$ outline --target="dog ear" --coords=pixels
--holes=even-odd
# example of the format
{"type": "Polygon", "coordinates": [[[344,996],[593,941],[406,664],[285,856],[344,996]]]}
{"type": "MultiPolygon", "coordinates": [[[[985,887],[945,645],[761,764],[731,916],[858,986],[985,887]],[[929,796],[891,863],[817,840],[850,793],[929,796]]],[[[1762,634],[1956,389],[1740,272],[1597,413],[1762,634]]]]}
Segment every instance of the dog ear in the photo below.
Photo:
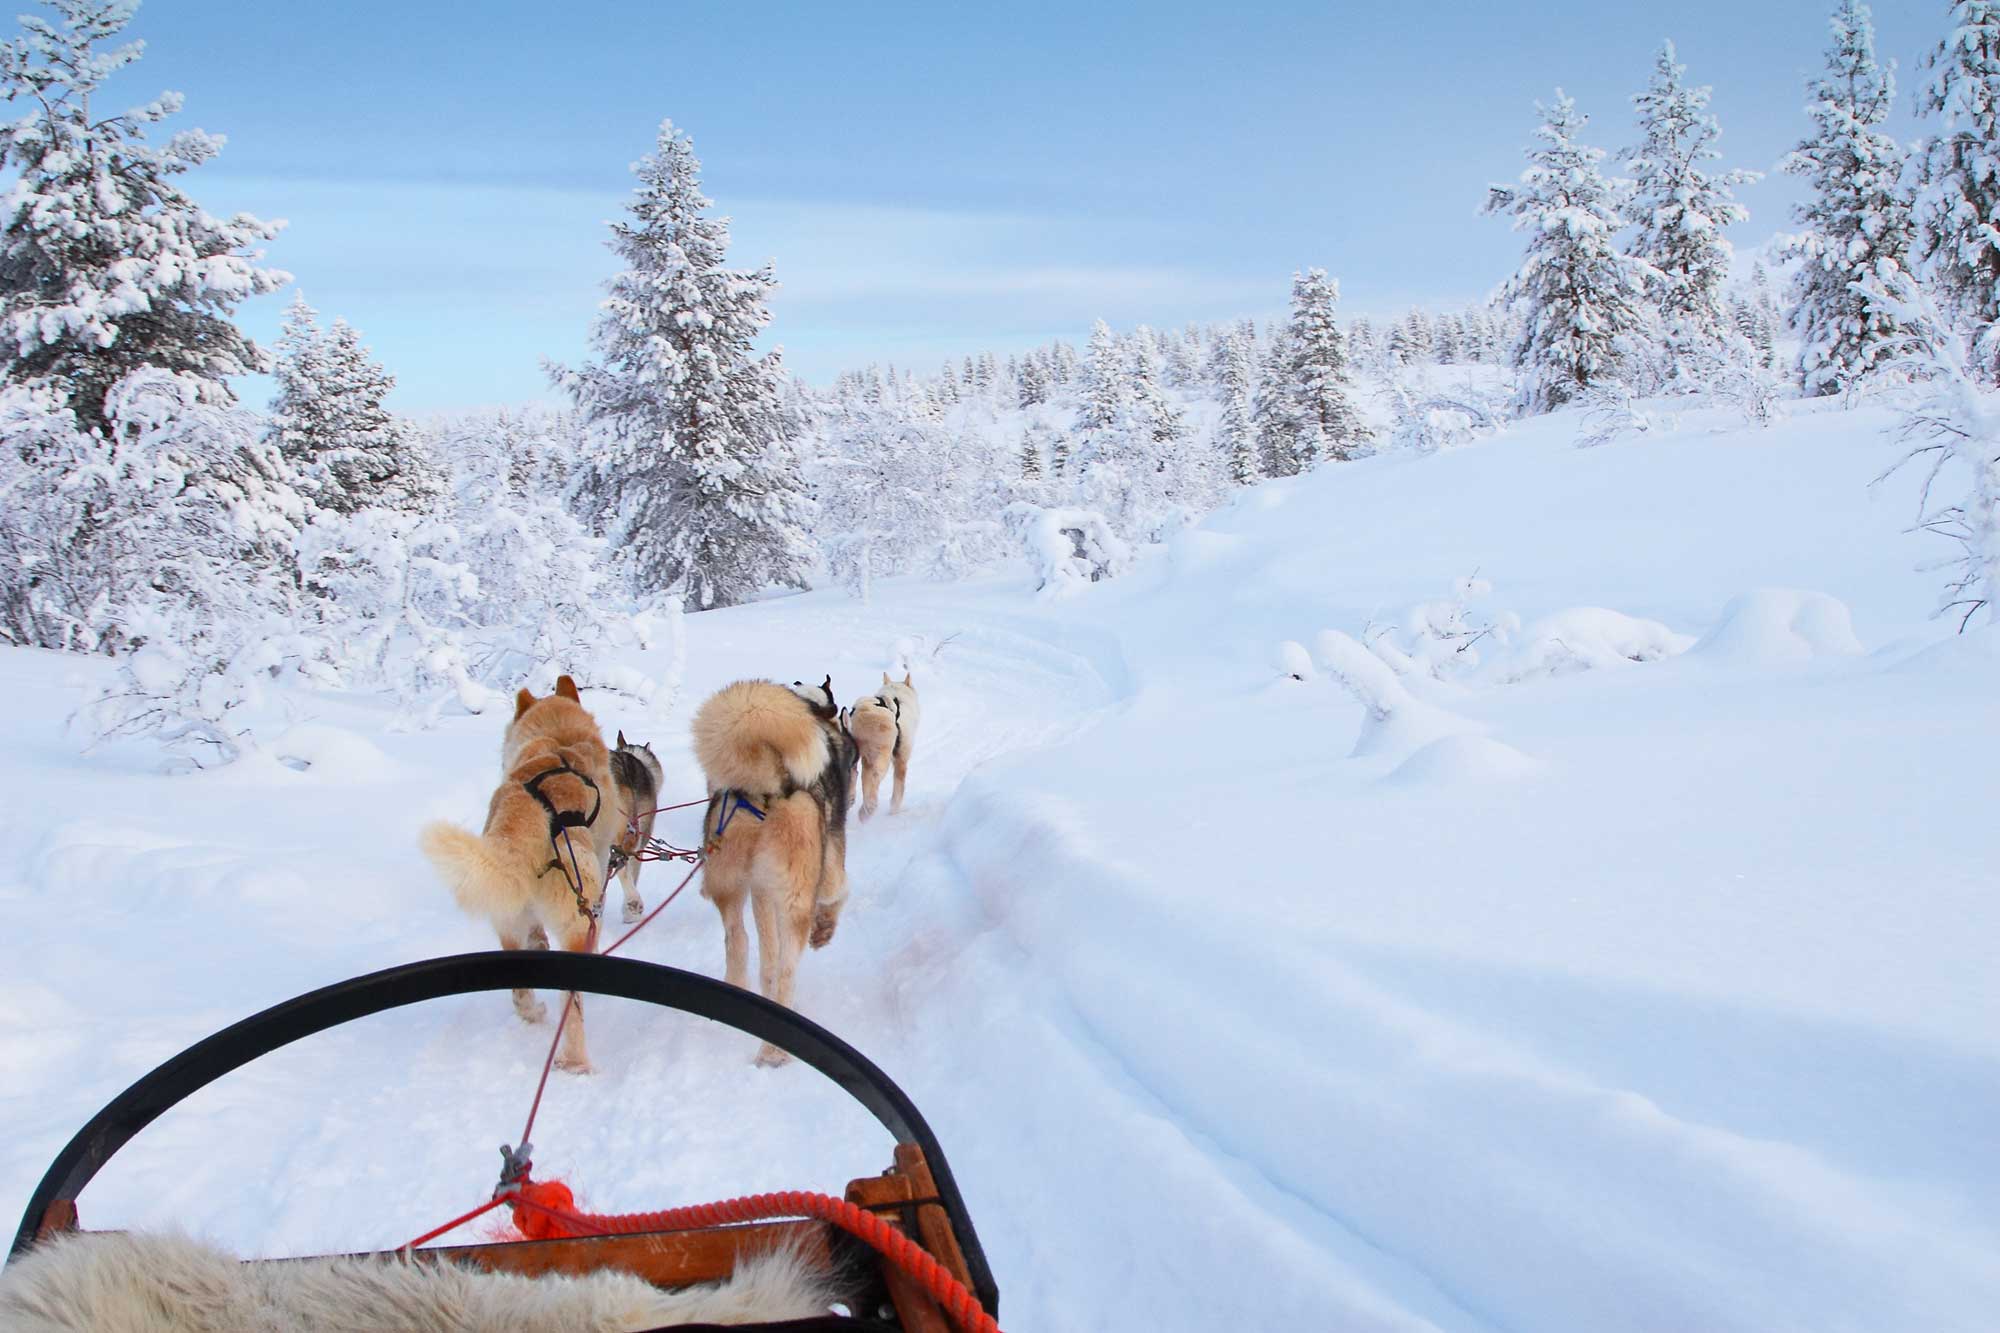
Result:
{"type": "Polygon", "coordinates": [[[913,685],[911,672],[907,671],[902,683],[907,687],[913,685]]]}
{"type": "Polygon", "coordinates": [[[617,732],[616,748],[621,749],[627,748],[627,743],[622,729],[617,732]]]}
{"type": "Polygon", "coordinates": [[[821,687],[825,694],[828,707],[832,708],[836,706],[834,695],[831,686],[830,672],[825,678],[821,687]]]}
{"type": "Polygon", "coordinates": [[[517,721],[537,700],[530,690],[522,688],[517,691],[515,717],[517,721]]]}
{"type": "Polygon", "coordinates": [[[888,672],[885,671],[882,674],[882,684],[886,687],[893,683],[888,672]]]}
{"type": "Polygon", "coordinates": [[[580,695],[576,684],[572,677],[567,674],[562,674],[557,680],[555,690],[556,694],[566,697],[573,701],[580,703],[580,695]]]}

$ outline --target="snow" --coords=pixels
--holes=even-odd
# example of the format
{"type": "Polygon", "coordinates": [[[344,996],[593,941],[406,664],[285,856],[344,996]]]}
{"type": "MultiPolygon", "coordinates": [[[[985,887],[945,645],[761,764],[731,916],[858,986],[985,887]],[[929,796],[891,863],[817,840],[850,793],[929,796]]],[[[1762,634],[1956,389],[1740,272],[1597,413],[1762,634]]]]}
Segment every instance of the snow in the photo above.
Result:
{"type": "Polygon", "coordinates": [[[1823,593],[1782,589],[1755,589],[1730,600],[1716,625],[1695,644],[1692,651],[1702,657],[1750,664],[1804,661],[1818,656],[1859,654],[1864,650],[1854,632],[1850,612],[1840,601],[1823,593]]]}
{"type": "MultiPolygon", "coordinates": [[[[1250,488],[1120,576],[1040,599],[1025,562],[957,584],[877,578],[865,604],[832,589],[687,617],[684,667],[663,646],[624,650],[632,671],[684,678],[668,712],[591,690],[602,725],[655,743],[673,800],[696,794],[685,720],[705,693],[740,675],[832,679],[843,703],[891,669],[912,671],[926,714],[905,812],[850,831],[851,900],[834,942],[801,963],[797,1004],[880,1063],[920,1105],[947,1150],[1000,1280],[1004,1328],[1488,1330],[1987,1329],[2000,1296],[2000,999],[1991,841],[2000,631],[1933,621],[1935,540],[1909,531],[1917,477],[1869,485],[1895,453],[1890,412],[1816,400],[1765,431],[1689,411],[1673,429],[1580,451],[1575,410],[1430,456],[1384,455],[1250,488]],[[1456,679],[1401,674],[1371,649],[1367,628],[1476,572],[1525,630],[1456,679]],[[1514,654],[1559,640],[1591,644],[1576,666],[1516,672],[1514,654]],[[1379,713],[1439,723],[1356,749],[1379,713]]],[[[132,1077],[228,1021],[317,985],[406,960],[490,945],[487,927],[459,915],[415,851],[423,821],[474,818],[489,794],[500,722],[488,715],[402,733],[393,699],[287,688],[303,720],[263,758],[173,778],[135,741],[80,750],[62,720],[109,675],[104,664],[30,649],[0,653],[9,749],[0,759],[0,911],[15,961],[0,978],[0,1210],[18,1205],[68,1135],[132,1077]]],[[[250,1255],[387,1247],[482,1200],[524,1111],[549,1037],[490,994],[400,1010],[314,1038],[220,1082],[147,1129],[83,1195],[87,1226],[185,1225],[250,1255]]],[[[754,1040],[698,1021],[601,999],[590,1008],[596,1076],[555,1080],[536,1132],[538,1164],[600,1210],[646,1209],[772,1188],[834,1188],[888,1164],[887,1134],[816,1073],[753,1068],[754,1040]]],[[[638,956],[720,974],[719,925],[691,890],[630,946],[638,956]]],[[[650,906],[675,880],[656,866],[641,881],[650,906]]],[[[687,812],[662,817],[664,837],[693,837],[687,812]]]]}

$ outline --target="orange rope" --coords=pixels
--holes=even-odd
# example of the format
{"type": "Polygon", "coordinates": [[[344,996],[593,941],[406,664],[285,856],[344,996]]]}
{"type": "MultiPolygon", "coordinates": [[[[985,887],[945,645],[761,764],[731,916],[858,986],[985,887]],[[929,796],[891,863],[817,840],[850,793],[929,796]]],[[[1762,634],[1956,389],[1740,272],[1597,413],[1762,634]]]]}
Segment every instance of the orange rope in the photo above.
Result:
{"type": "Polygon", "coordinates": [[[809,1217],[831,1223],[871,1246],[915,1281],[960,1325],[971,1333],[1000,1333],[997,1323],[963,1284],[916,1242],[875,1215],[844,1200],[813,1192],[795,1191],[762,1194],[647,1213],[603,1215],[577,1211],[570,1189],[559,1181],[524,1181],[508,1196],[517,1228],[531,1240],[706,1228],[785,1217],[809,1217]]]}

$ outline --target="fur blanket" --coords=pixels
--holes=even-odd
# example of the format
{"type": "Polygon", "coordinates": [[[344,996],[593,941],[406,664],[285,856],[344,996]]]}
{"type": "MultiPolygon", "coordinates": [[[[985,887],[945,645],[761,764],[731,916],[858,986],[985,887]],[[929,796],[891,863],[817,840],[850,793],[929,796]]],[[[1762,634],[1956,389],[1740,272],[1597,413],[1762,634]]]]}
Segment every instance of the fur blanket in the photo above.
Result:
{"type": "Polygon", "coordinates": [[[451,1265],[345,1258],[243,1263],[215,1248],[181,1236],[128,1233],[86,1233],[47,1242],[0,1272],[0,1328],[10,1333],[265,1333],[299,1329],[339,1329],[362,1333],[467,1333],[477,1329],[513,1333],[626,1333],[685,1323],[739,1324],[823,1315],[838,1296],[787,1251],[747,1260],[728,1283],[664,1292],[627,1273],[603,1271],[580,1277],[526,1278],[451,1265]]]}

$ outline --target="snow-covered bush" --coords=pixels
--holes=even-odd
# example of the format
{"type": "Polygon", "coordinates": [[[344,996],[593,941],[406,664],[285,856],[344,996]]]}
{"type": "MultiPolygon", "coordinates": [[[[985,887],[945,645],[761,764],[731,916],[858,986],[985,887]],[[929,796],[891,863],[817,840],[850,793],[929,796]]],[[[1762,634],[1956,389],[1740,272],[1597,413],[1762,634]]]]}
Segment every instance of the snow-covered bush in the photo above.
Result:
{"type": "Polygon", "coordinates": [[[1419,453],[1429,453],[1460,446],[1503,429],[1503,406],[1471,385],[1456,390],[1440,390],[1425,377],[1399,374],[1390,380],[1390,396],[1395,421],[1390,442],[1394,448],[1419,453]]]}
{"type": "Polygon", "coordinates": [[[1988,624],[2000,623],[2000,393],[1983,386],[1975,376],[1962,338],[1951,329],[1906,274],[1891,284],[1873,284],[1869,294],[1897,320],[1917,332],[1896,365],[1911,379],[1899,431],[1907,452],[1889,471],[1916,464],[1924,470],[1917,528],[1948,537],[1959,546],[1959,554],[1934,566],[1950,573],[1937,613],[1958,615],[1961,630],[1983,609],[1988,624]]]}
{"type": "Polygon", "coordinates": [[[86,704],[78,716],[95,739],[148,735],[178,760],[201,768],[229,763],[258,747],[258,735],[275,735],[293,719],[277,687],[288,685],[338,687],[340,678],[327,661],[328,643],[279,619],[213,621],[187,610],[156,606],[135,613],[128,625],[138,646],[120,656],[118,680],[86,704]]]}
{"type": "Polygon", "coordinates": [[[275,450],[261,441],[259,420],[239,409],[209,401],[196,377],[142,368],[115,383],[101,408],[102,428],[85,429],[51,386],[37,383],[0,389],[0,605],[0,631],[13,643],[81,651],[122,652],[143,640],[156,608],[187,609],[208,623],[259,619],[290,604],[292,535],[305,510],[275,450]]]}
{"type": "Polygon", "coordinates": [[[506,697],[477,681],[465,635],[480,588],[464,558],[459,531],[439,518],[377,508],[344,515],[322,510],[299,537],[299,566],[325,638],[335,646],[335,662],[353,685],[391,689],[403,706],[405,723],[431,723],[451,699],[477,713],[506,697]]]}
{"type": "Polygon", "coordinates": [[[1582,399],[1584,431],[1576,441],[1579,448],[1597,447],[1630,437],[1646,435],[1658,430],[1671,429],[1676,417],[1645,407],[1630,383],[1620,379],[1610,379],[1594,386],[1582,399]]]}
{"type": "Polygon", "coordinates": [[[1474,606],[1492,596],[1491,583],[1474,575],[1455,579],[1448,597],[1422,602],[1410,608],[1400,626],[1371,626],[1366,635],[1369,647],[1401,674],[1426,676],[1440,681],[1471,674],[1481,664],[1480,644],[1490,638],[1503,643],[1520,622],[1511,612],[1494,614],[1474,606]]]}
{"type": "Polygon", "coordinates": [[[1481,673],[1482,680],[1503,684],[1534,678],[1659,660],[1685,652],[1696,643],[1693,637],[1677,633],[1665,625],[1602,608],[1580,606],[1540,618],[1513,636],[1505,651],[1495,657],[1481,673]]]}
{"type": "Polygon", "coordinates": [[[1132,558],[1130,549],[1112,530],[1104,516],[1093,511],[1062,508],[1043,508],[1019,501],[1004,512],[1004,522],[1038,577],[1037,590],[1057,595],[1128,571],[1132,558]]]}

